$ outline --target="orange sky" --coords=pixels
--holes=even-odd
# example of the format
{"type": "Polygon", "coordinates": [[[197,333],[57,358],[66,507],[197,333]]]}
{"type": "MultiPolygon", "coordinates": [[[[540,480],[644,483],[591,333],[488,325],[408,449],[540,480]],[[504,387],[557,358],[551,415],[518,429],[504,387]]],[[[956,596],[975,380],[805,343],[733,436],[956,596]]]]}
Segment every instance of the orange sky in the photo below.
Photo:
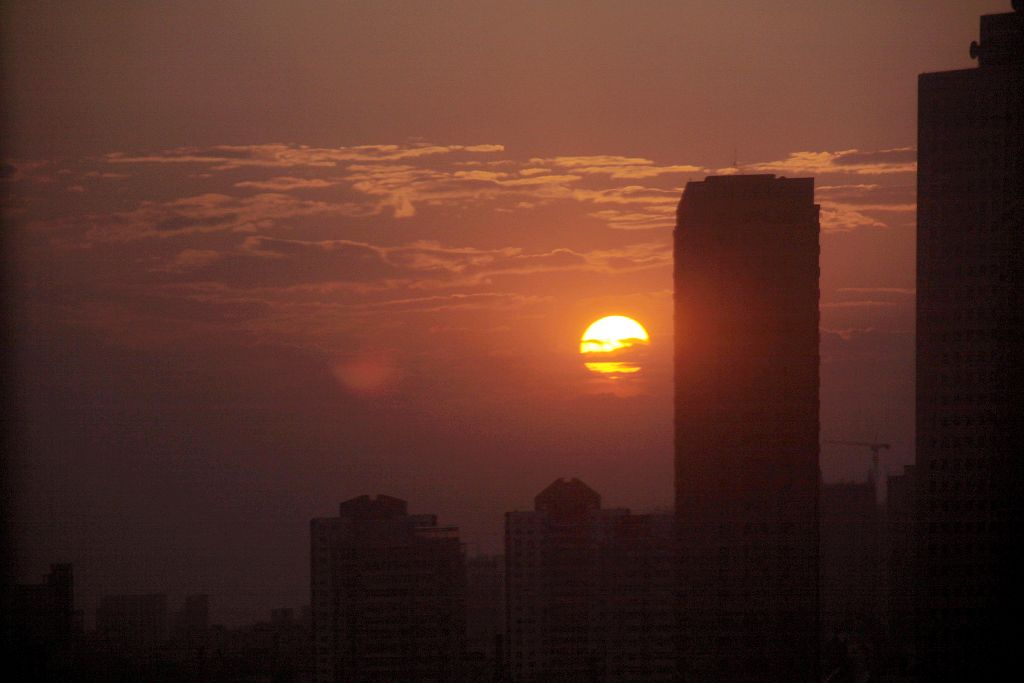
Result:
{"type": "MultiPolygon", "coordinates": [[[[307,522],[350,496],[380,492],[409,499],[411,508],[461,526],[472,551],[499,551],[503,511],[531,506],[532,496],[557,476],[579,476],[613,505],[668,508],[671,500],[671,229],[682,185],[716,172],[813,176],[822,213],[822,434],[826,438],[890,441],[892,472],[913,460],[914,159],[917,73],[972,66],[966,52],[980,14],[1008,10],[1008,2],[817,2],[275,3],[8,3],[4,12],[4,205],[22,453],[8,469],[17,504],[13,531],[19,571],[30,579],[57,558],[75,562],[87,602],[101,592],[196,590],[213,594],[215,616],[230,622],[305,599],[307,522]],[[594,318],[615,313],[636,317],[652,334],[645,365],[624,394],[582,368],[578,337],[594,318]]],[[[868,454],[825,445],[821,464],[826,479],[863,479],[868,454]]]]}

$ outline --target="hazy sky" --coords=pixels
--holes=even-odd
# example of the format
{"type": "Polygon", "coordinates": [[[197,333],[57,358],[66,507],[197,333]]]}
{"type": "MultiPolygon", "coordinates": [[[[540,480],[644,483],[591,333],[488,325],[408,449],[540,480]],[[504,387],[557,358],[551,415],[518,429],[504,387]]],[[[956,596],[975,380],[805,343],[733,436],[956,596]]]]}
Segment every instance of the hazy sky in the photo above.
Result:
{"type": "MultiPolygon", "coordinates": [[[[821,211],[822,439],[885,439],[892,472],[913,460],[913,343],[916,74],[972,66],[966,47],[977,35],[978,14],[1010,10],[1003,0],[736,2],[179,2],[8,2],[3,11],[3,204],[20,448],[7,467],[15,496],[14,547],[20,579],[37,580],[51,561],[74,561],[83,607],[108,592],[209,592],[216,619],[238,624],[274,607],[308,602],[308,522],[356,494],[386,492],[461,528],[471,552],[499,552],[504,511],[530,507],[533,496],[558,476],[579,476],[604,496],[605,504],[647,510],[671,505],[671,231],[681,187],[712,173],[756,172],[815,177],[821,211]],[[579,335],[593,319],[614,312],[641,320],[653,339],[643,371],[626,383],[588,374],[577,353],[579,335]]],[[[826,480],[865,478],[869,452],[825,444],[821,465],[826,480]]]]}

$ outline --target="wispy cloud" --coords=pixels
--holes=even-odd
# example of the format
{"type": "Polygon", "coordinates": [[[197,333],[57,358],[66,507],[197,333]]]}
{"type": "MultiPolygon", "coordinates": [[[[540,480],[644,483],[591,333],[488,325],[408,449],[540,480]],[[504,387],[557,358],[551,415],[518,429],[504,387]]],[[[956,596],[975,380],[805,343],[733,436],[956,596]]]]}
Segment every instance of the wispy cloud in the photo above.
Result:
{"type": "Polygon", "coordinates": [[[178,148],[143,154],[109,153],[104,159],[109,164],[191,164],[209,166],[212,170],[227,171],[248,167],[284,168],[307,167],[333,167],[351,162],[396,161],[462,152],[477,154],[497,153],[504,151],[504,146],[496,144],[461,145],[441,145],[422,143],[403,145],[370,145],[330,148],[324,148],[274,143],[270,144],[237,146],[225,145],[206,148],[178,148]]]}
{"type": "Polygon", "coordinates": [[[234,183],[234,187],[243,188],[250,188],[275,192],[285,192],[293,190],[326,188],[338,185],[340,181],[317,178],[300,178],[288,176],[281,176],[263,180],[241,181],[234,183]]]}
{"type": "Polygon", "coordinates": [[[245,196],[232,196],[216,192],[165,201],[143,201],[134,209],[112,212],[104,215],[94,214],[85,216],[82,222],[85,227],[83,239],[88,242],[123,242],[147,239],[165,239],[205,233],[232,232],[250,233],[271,228],[280,223],[311,216],[358,216],[366,214],[367,208],[356,203],[307,200],[280,193],[262,193],[245,196]]]}
{"type": "Polygon", "coordinates": [[[810,175],[817,176],[835,174],[863,175],[867,176],[910,173],[916,172],[916,149],[909,147],[870,151],[853,149],[834,151],[803,151],[793,152],[783,159],[745,164],[739,167],[729,167],[718,169],[717,174],[753,173],[777,173],[789,175],[810,175]]]}
{"type": "MultiPolygon", "coordinates": [[[[436,327],[471,325],[488,310],[543,307],[566,296],[611,298],[664,291],[671,274],[671,231],[683,184],[709,172],[696,164],[668,163],[625,154],[513,158],[499,145],[440,145],[418,143],[327,148],[279,144],[178,149],[60,162],[8,164],[4,182],[15,189],[5,215],[22,227],[39,272],[58,273],[60,277],[38,278],[33,295],[47,301],[61,320],[128,335],[135,319],[148,340],[186,336],[189,321],[204,330],[338,350],[346,337],[381,317],[400,327],[405,316],[433,316],[436,327]],[[86,192],[62,191],[80,185],[86,192]]],[[[743,172],[814,173],[825,231],[881,230],[910,225],[914,215],[913,149],[798,152],[779,160],[745,167],[743,172]]],[[[831,291],[822,308],[842,321],[901,315],[912,305],[913,291],[887,287],[849,287],[831,291]]]]}
{"type": "Polygon", "coordinates": [[[548,158],[534,158],[529,161],[539,166],[547,166],[558,168],[571,169],[573,173],[588,175],[605,175],[614,179],[641,179],[673,174],[692,174],[704,171],[703,167],[691,165],[659,165],[649,159],[638,157],[628,157],[612,155],[589,155],[585,156],[563,156],[548,158]]]}

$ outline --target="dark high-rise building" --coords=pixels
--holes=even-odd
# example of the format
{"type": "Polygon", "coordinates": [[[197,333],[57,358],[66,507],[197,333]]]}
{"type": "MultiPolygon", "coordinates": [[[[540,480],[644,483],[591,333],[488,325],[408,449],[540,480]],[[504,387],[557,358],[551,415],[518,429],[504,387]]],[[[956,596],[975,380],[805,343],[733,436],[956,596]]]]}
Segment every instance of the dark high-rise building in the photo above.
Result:
{"type": "Polygon", "coordinates": [[[919,76],[916,433],[917,437],[919,598],[919,658],[927,678],[986,680],[1003,665],[1017,666],[1017,630],[1006,625],[1019,621],[1024,529],[1021,525],[1021,500],[1024,495],[1024,441],[1019,437],[1024,418],[1022,322],[1024,318],[1024,6],[1015,1],[1015,12],[981,16],[980,41],[970,46],[978,68],[923,74],[919,76]]]}
{"type": "Polygon", "coordinates": [[[818,638],[819,348],[819,208],[814,202],[813,179],[750,175],[713,177],[687,184],[679,205],[675,242],[675,341],[676,511],[680,537],[680,571],[681,667],[686,680],[817,681],[818,638]]]}
{"type": "Polygon", "coordinates": [[[464,551],[455,527],[438,527],[435,515],[408,515],[405,501],[387,496],[361,496],[339,504],[339,517],[314,519],[311,523],[311,586],[315,681],[447,681],[460,679],[465,637],[465,578],[464,551]]]}

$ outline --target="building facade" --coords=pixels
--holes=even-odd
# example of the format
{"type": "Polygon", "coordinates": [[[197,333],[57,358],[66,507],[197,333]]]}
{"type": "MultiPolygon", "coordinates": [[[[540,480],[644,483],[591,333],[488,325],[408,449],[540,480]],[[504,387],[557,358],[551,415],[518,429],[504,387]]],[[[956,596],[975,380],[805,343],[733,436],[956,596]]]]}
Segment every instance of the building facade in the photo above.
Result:
{"type": "Polygon", "coordinates": [[[748,680],[809,681],[818,679],[819,309],[819,208],[814,202],[813,178],[789,179],[767,175],[715,176],[687,184],[678,209],[675,237],[675,465],[676,511],[680,545],[680,664],[685,680],[748,680]]]}
{"type": "Polygon", "coordinates": [[[311,523],[311,598],[315,680],[324,683],[331,681],[448,681],[460,679],[465,637],[465,579],[464,550],[455,527],[439,527],[434,515],[408,515],[406,501],[386,496],[363,496],[341,503],[338,517],[313,519],[311,523]]]}
{"type": "Polygon", "coordinates": [[[1024,415],[1021,367],[1024,308],[1024,9],[1016,2],[1014,12],[982,16],[980,41],[970,46],[978,68],[923,74],[919,76],[916,428],[917,438],[916,473],[919,481],[917,515],[919,573],[918,657],[926,677],[983,678],[1011,661],[1017,636],[1004,625],[1019,619],[1022,542],[1021,498],[1024,493],[1024,444],[1019,436],[1024,415]]]}
{"type": "Polygon", "coordinates": [[[507,669],[513,681],[675,681],[674,634],[674,532],[672,515],[632,515],[628,509],[602,509],[600,496],[578,479],[555,481],[535,498],[535,510],[506,513],[507,669]]]}

